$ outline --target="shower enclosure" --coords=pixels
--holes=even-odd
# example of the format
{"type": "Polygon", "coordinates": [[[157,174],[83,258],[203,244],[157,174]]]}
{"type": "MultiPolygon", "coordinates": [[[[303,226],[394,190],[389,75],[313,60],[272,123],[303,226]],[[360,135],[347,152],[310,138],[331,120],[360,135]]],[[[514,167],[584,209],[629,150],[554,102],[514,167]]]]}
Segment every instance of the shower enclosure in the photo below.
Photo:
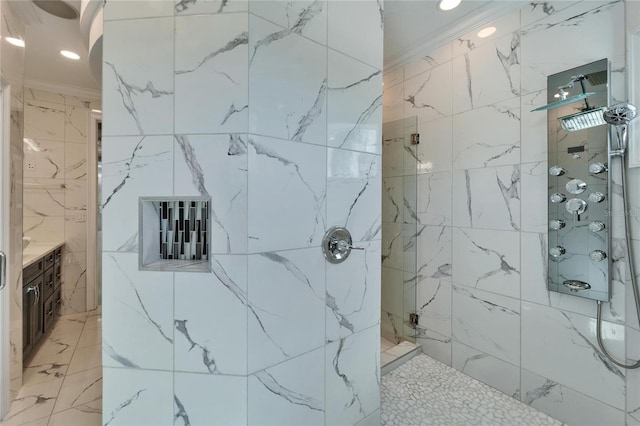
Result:
{"type": "Polygon", "coordinates": [[[417,132],[417,116],[383,124],[383,154],[382,159],[383,181],[382,208],[382,277],[381,332],[384,346],[385,340],[396,345],[406,340],[415,342],[416,305],[417,229],[417,175],[418,159],[417,150],[419,139],[417,132]]]}

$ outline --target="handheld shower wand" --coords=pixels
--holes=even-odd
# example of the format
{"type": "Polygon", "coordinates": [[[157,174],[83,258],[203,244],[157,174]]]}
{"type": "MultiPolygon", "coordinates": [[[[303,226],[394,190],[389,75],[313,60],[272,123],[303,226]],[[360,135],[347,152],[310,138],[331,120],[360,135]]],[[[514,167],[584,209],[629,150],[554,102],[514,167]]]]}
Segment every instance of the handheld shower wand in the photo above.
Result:
{"type": "MultiPolygon", "coordinates": [[[[617,141],[612,141],[609,151],[610,157],[620,157],[622,181],[621,190],[624,212],[623,217],[625,230],[627,251],[627,257],[629,268],[631,284],[634,296],[636,312],[640,322],[640,291],[637,286],[634,263],[633,262],[631,234],[627,217],[629,213],[626,190],[627,183],[626,180],[625,161],[627,142],[627,133],[628,123],[636,117],[636,107],[630,104],[617,104],[606,109],[603,113],[604,120],[610,125],[615,127],[617,136],[617,141]]],[[[635,369],[640,367],[640,360],[630,365],[624,364],[614,359],[607,351],[602,340],[601,325],[602,321],[601,314],[601,301],[597,301],[597,341],[604,354],[611,362],[620,367],[630,369],[635,369]]]]}
{"type": "Polygon", "coordinates": [[[617,138],[614,146],[614,142],[612,141],[610,152],[611,156],[624,156],[626,152],[627,140],[627,133],[628,123],[635,118],[637,112],[636,107],[630,104],[617,104],[606,109],[603,113],[603,117],[606,122],[616,128],[617,138]]]}

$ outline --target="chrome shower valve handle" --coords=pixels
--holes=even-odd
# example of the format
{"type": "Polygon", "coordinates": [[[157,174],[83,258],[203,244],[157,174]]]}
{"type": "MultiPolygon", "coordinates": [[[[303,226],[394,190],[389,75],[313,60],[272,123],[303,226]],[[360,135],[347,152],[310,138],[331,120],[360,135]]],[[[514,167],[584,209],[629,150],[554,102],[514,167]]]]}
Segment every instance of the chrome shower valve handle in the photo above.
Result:
{"type": "Polygon", "coordinates": [[[324,237],[322,245],[323,253],[324,256],[327,261],[334,264],[340,263],[347,259],[352,250],[365,250],[365,248],[353,246],[353,241],[350,232],[345,228],[341,226],[334,226],[328,230],[324,237]]]}

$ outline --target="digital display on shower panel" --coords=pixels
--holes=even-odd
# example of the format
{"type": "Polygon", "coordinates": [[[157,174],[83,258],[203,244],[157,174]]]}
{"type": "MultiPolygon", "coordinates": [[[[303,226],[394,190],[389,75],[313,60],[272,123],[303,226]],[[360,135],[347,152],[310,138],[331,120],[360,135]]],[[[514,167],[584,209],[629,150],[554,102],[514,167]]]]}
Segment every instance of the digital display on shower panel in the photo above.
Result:
{"type": "Polygon", "coordinates": [[[548,104],[555,104],[548,109],[548,284],[549,290],[597,300],[608,301],[610,288],[609,284],[611,247],[609,238],[610,222],[610,176],[608,168],[608,145],[609,129],[602,119],[602,107],[607,107],[609,97],[608,84],[610,72],[607,59],[598,61],[548,76],[548,104]],[[573,97],[577,97],[575,102],[570,101],[573,97]]]}

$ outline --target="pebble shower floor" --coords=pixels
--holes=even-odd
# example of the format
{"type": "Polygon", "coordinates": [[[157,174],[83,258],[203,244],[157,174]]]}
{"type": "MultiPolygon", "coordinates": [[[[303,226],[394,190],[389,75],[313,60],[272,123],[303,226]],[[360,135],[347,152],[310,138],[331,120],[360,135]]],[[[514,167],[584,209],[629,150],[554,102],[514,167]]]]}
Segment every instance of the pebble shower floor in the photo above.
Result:
{"type": "Polygon", "coordinates": [[[403,426],[436,425],[448,426],[479,425],[495,426],[500,425],[562,425],[562,423],[535,409],[512,398],[448,366],[425,355],[421,354],[382,377],[382,395],[381,424],[387,426],[403,426]]]}

